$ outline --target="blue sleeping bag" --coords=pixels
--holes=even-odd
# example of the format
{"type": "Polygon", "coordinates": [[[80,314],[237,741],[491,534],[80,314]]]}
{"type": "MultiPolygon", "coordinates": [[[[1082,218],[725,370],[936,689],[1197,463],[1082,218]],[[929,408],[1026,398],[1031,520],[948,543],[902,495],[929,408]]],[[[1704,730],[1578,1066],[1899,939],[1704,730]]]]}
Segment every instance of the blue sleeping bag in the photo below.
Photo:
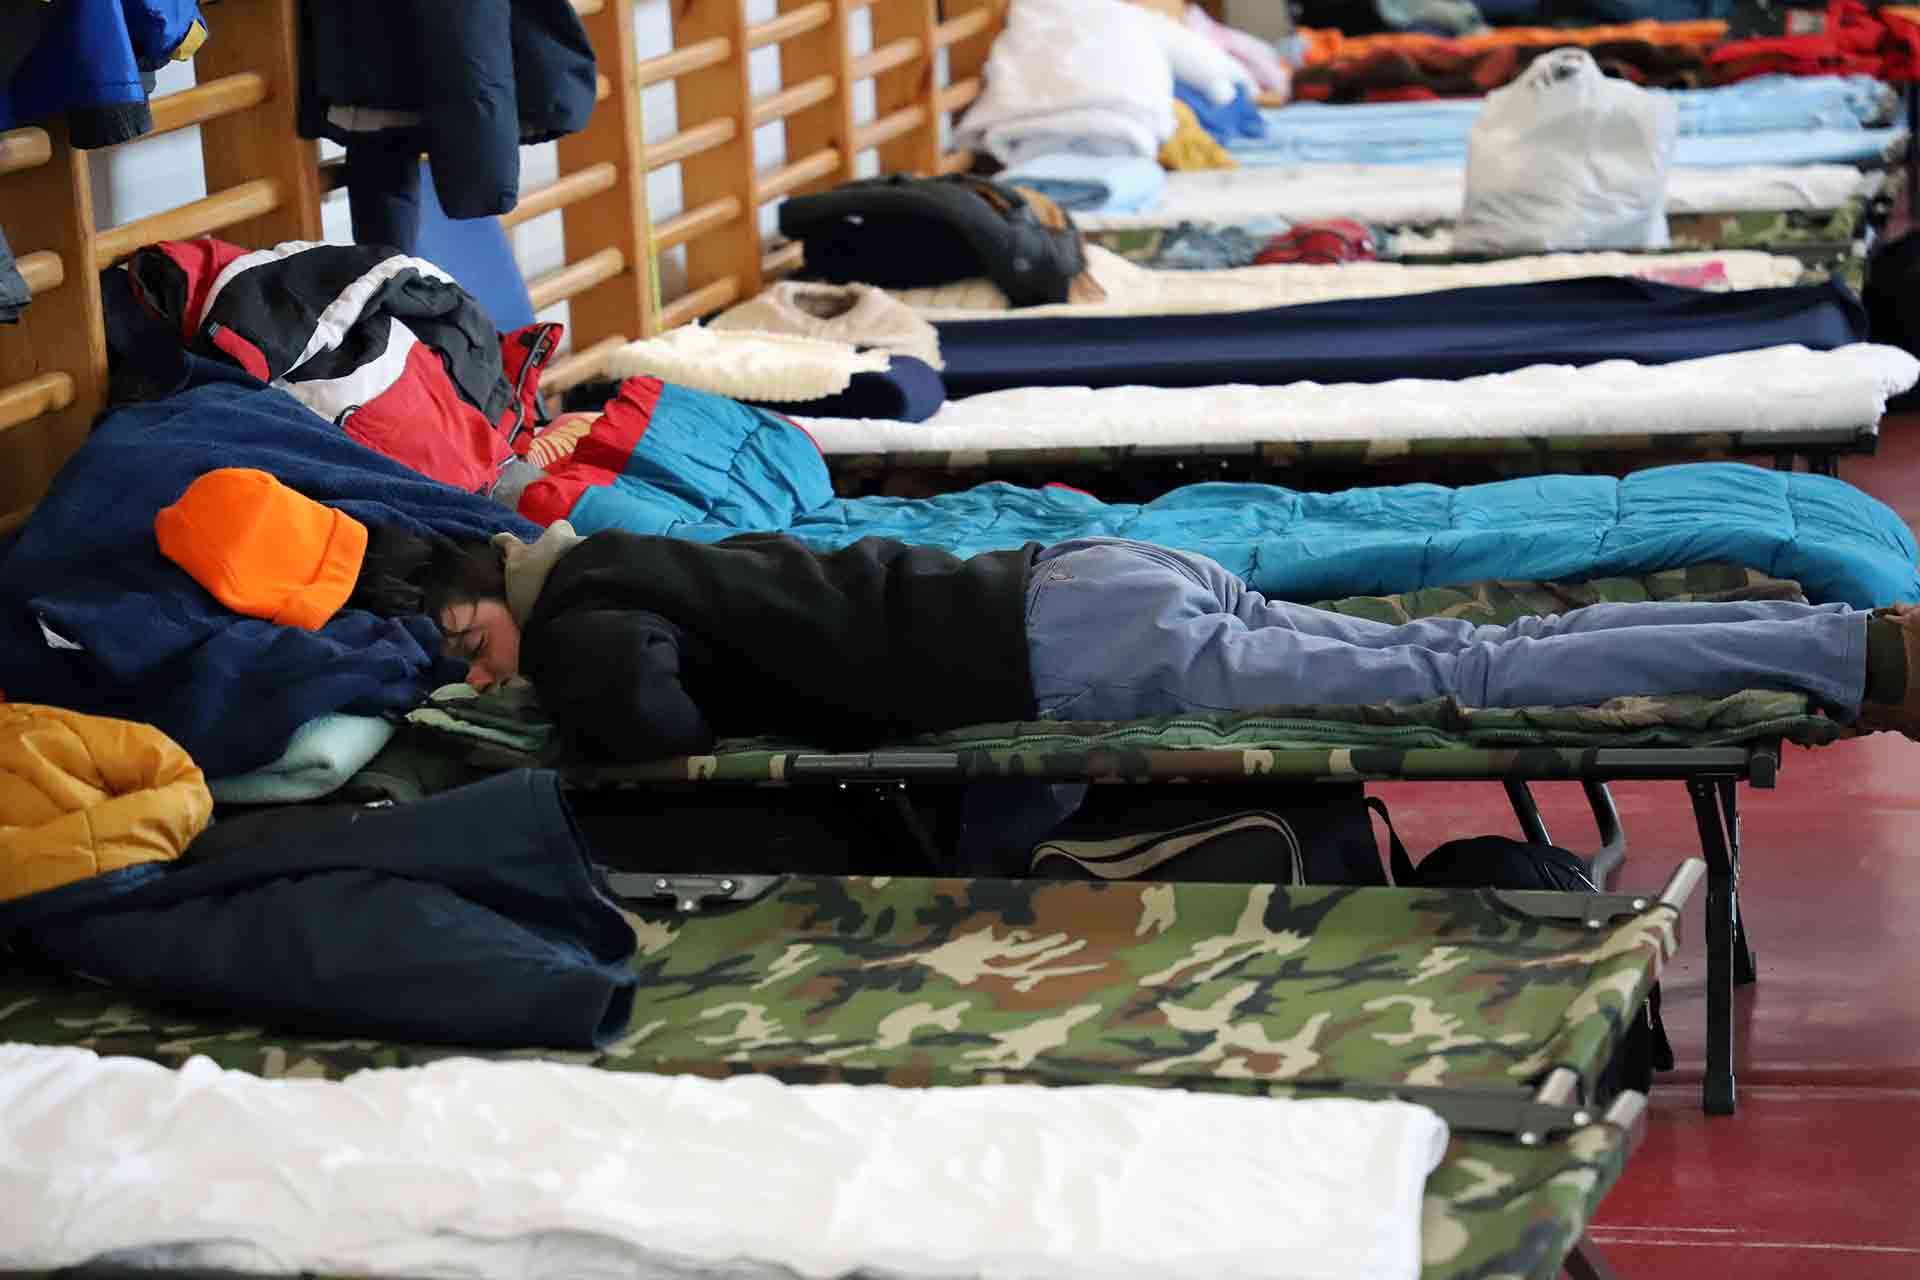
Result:
{"type": "Polygon", "coordinates": [[[1870,606],[1920,598],[1919,550],[1905,523],[1888,507],[1842,480],[1727,463],[1675,465],[1614,477],[1556,475],[1453,488],[1424,483],[1317,494],[1252,483],[1185,486],[1144,504],[1112,504],[1066,486],[1031,489],[997,483],[923,499],[835,497],[825,464],[809,436],[780,416],[675,386],[653,403],[650,421],[626,421],[618,448],[606,438],[568,484],[564,466],[545,485],[577,496],[545,505],[549,516],[567,516],[582,533],[610,527],[710,541],[753,529],[786,531],[820,548],[838,547],[870,534],[945,547],[962,554],[1090,535],[1125,536],[1210,555],[1269,595],[1308,600],[1496,578],[1567,579],[1649,572],[1708,561],[1728,561],[1801,582],[1812,599],[1870,606]]]}

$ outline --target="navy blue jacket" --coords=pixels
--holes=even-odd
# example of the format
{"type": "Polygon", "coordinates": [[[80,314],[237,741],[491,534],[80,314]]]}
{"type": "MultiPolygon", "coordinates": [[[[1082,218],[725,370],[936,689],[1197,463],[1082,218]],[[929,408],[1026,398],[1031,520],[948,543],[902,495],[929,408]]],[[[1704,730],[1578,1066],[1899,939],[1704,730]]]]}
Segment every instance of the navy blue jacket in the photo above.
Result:
{"type": "MultiPolygon", "coordinates": [[[[205,30],[196,0],[65,0],[43,16],[48,25],[14,75],[0,81],[0,130],[64,115],[69,118],[73,145],[84,148],[111,146],[148,132],[152,122],[141,72],[155,70],[178,53],[189,53],[205,30]]],[[[31,11],[43,6],[18,6],[31,11]]]]}
{"type": "MultiPolygon", "coordinates": [[[[505,213],[518,201],[520,145],[545,141],[584,128],[596,100],[596,59],[581,22],[568,0],[307,0],[303,7],[303,74],[300,132],[349,145],[348,180],[355,201],[356,237],[364,243],[359,204],[370,196],[418,205],[418,154],[427,153],[440,205],[451,218],[471,218],[505,213]],[[418,122],[372,132],[329,119],[329,109],[342,106],[413,114],[418,122]],[[372,146],[395,160],[378,168],[355,161],[354,150],[372,146]],[[369,182],[384,190],[368,193],[369,182]]],[[[414,247],[389,234],[384,241],[409,252],[414,247]]]]}
{"type": "Polygon", "coordinates": [[[0,904],[0,956],[91,978],[169,1006],[301,1032],[489,1047],[599,1047],[625,1031],[634,999],[633,932],[606,893],[552,773],[520,770],[397,808],[289,808],[219,823],[187,849],[185,864],[143,864],[0,904]],[[259,824],[254,831],[223,839],[226,822],[259,824]],[[219,839],[218,856],[200,854],[219,839]]]}

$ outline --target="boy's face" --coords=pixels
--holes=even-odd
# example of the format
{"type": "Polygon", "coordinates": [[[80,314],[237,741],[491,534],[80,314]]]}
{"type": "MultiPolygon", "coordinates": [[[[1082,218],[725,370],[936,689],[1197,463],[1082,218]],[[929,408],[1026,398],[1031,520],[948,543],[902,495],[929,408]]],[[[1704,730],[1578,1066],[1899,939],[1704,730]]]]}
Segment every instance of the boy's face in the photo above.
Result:
{"type": "Polygon", "coordinates": [[[467,683],[477,690],[483,690],[518,675],[519,629],[504,601],[497,599],[457,603],[446,607],[438,621],[445,637],[443,651],[449,656],[469,662],[467,683]]]}

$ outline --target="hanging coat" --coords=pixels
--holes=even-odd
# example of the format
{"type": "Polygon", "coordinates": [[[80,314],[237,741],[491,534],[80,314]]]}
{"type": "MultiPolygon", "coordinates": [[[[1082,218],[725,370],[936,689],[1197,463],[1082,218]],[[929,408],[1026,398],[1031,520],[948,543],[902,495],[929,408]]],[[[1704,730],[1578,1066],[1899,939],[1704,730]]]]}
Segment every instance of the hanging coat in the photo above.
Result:
{"type": "Polygon", "coordinates": [[[428,155],[440,204],[451,218],[472,218],[504,213],[515,207],[519,186],[519,148],[584,128],[597,98],[594,49],[568,0],[308,0],[303,5],[301,133],[345,144],[358,241],[377,242],[362,232],[368,209],[383,203],[397,204],[406,212],[380,220],[390,231],[380,242],[410,252],[417,223],[420,152],[428,155]],[[365,164],[362,149],[379,152],[385,163],[365,164]]]}
{"type": "Polygon", "coordinates": [[[207,35],[196,0],[58,0],[52,5],[28,4],[11,7],[47,11],[40,16],[46,25],[12,76],[0,79],[0,130],[67,116],[72,144],[83,149],[110,146],[149,132],[153,122],[141,73],[155,71],[169,60],[189,60],[207,35]]]}

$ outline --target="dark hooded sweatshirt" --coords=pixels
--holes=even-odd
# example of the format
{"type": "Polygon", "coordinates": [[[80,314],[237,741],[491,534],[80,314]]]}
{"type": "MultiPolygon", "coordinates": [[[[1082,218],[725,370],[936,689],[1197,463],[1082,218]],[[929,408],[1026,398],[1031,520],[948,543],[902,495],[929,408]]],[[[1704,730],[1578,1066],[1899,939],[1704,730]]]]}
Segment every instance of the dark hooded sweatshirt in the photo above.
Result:
{"type": "Polygon", "coordinates": [[[719,737],[771,734],[837,750],[871,747],[907,736],[982,722],[1032,719],[1035,715],[1024,615],[1026,584],[1039,544],[962,559],[940,550],[871,537],[826,554],[784,535],[748,534],[711,545],[607,530],[560,548],[557,558],[528,569],[561,533],[558,525],[526,559],[509,554],[508,600],[522,620],[520,666],[557,724],[594,757],[618,761],[707,752],[719,737]]]}

